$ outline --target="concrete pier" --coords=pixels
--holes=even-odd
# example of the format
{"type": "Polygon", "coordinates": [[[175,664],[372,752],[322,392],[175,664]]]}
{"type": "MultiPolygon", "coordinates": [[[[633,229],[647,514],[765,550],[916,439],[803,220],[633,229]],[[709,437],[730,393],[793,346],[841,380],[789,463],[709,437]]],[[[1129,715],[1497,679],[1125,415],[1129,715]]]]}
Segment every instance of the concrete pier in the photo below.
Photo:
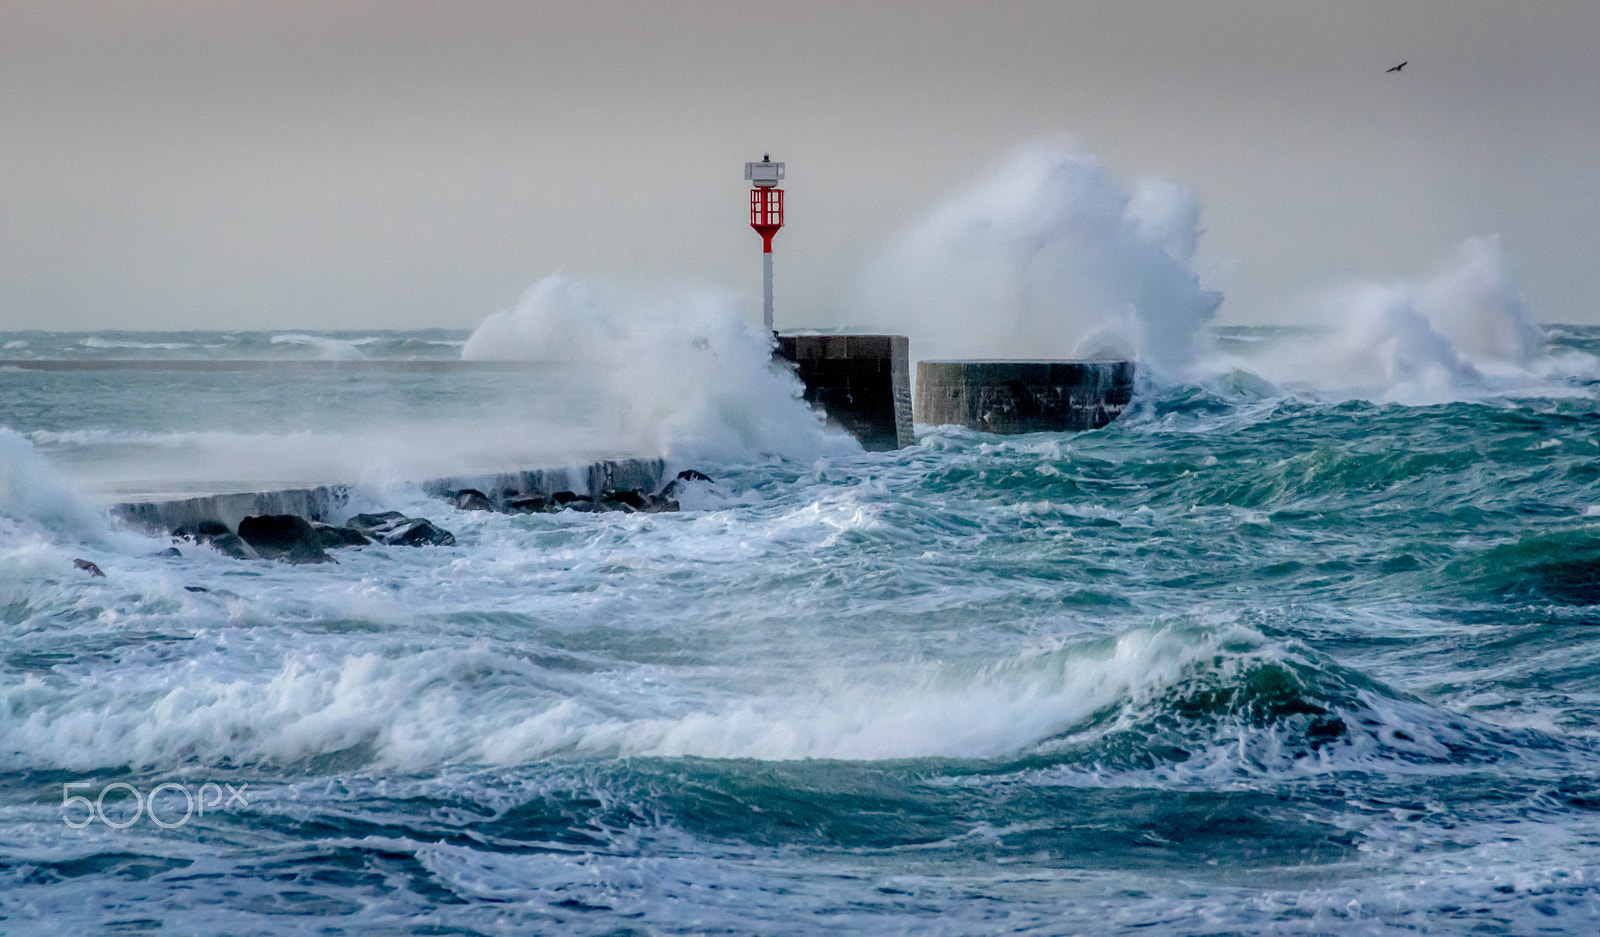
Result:
{"type": "Polygon", "coordinates": [[[168,532],[183,526],[208,521],[221,522],[234,531],[244,517],[267,515],[292,515],[326,523],[348,502],[348,490],[345,486],[335,485],[301,489],[260,492],[240,492],[161,501],[119,503],[110,507],[111,514],[130,525],[154,531],[168,532]]]}
{"type": "Polygon", "coordinates": [[[1022,361],[980,360],[972,361],[919,361],[917,376],[916,415],[919,422],[934,425],[954,424],[989,433],[1010,434],[1091,430],[1103,427],[1118,417],[1132,398],[1135,366],[1130,361],[1022,361]]]}
{"type": "MultiPolygon", "coordinates": [[[[244,517],[266,515],[293,515],[314,521],[331,522],[348,504],[351,489],[343,484],[277,491],[230,493],[172,500],[124,503],[113,505],[110,513],[131,525],[167,532],[183,525],[207,521],[221,522],[233,530],[244,517]]],[[[464,489],[481,490],[496,510],[506,510],[513,497],[549,497],[559,491],[570,491],[596,498],[608,491],[659,489],[664,481],[665,463],[658,459],[621,459],[600,461],[578,468],[537,470],[437,479],[420,483],[419,487],[429,494],[439,496],[464,489]]]]}
{"type": "Polygon", "coordinates": [[[777,356],[791,363],[803,383],[805,401],[823,412],[828,420],[853,436],[869,451],[889,451],[914,444],[908,338],[900,335],[783,335],[778,337],[777,356]]]}
{"type": "Polygon", "coordinates": [[[359,360],[262,359],[109,359],[0,359],[0,369],[57,372],[103,371],[164,372],[211,372],[388,373],[446,373],[468,371],[495,372],[518,372],[536,369],[536,363],[517,361],[464,361],[453,359],[381,359],[359,360]]]}

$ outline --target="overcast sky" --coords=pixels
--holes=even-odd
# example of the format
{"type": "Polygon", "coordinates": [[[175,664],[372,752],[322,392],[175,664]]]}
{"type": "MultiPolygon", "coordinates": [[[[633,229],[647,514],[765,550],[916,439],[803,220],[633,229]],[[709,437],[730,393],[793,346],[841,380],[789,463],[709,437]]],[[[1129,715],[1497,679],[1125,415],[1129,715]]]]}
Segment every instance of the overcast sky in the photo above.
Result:
{"type": "Polygon", "coordinates": [[[1120,0],[1093,3],[685,2],[94,2],[0,0],[0,329],[465,327],[506,306],[543,274],[708,281],[759,295],[759,238],[748,229],[742,163],[766,152],[789,163],[789,226],[776,239],[779,325],[838,325],[849,282],[878,245],[938,199],[1032,140],[1072,140],[1127,181],[1153,173],[1193,188],[1202,203],[1202,253],[1226,295],[1220,323],[1280,322],[1303,314],[1298,297],[1353,279],[1390,280],[1426,272],[1466,237],[1499,232],[1526,294],[1543,320],[1600,323],[1600,2],[1120,0]]]}

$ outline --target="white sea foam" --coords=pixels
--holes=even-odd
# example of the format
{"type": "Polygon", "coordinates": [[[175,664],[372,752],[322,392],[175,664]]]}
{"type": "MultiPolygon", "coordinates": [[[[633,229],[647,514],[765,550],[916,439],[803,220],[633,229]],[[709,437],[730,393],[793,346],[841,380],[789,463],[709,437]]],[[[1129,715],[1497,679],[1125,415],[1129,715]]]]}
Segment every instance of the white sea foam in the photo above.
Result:
{"type": "Polygon", "coordinates": [[[106,516],[83,501],[39,453],[28,439],[11,429],[0,427],[0,519],[7,519],[19,529],[71,540],[103,543],[114,539],[106,516]]]}
{"type": "Polygon", "coordinates": [[[176,681],[165,668],[125,665],[114,684],[26,683],[0,689],[0,699],[14,716],[0,731],[0,742],[33,764],[83,770],[125,764],[143,768],[177,768],[189,760],[286,763],[366,745],[367,757],[394,768],[415,769],[446,763],[521,764],[556,756],[691,756],[780,760],[815,758],[995,757],[1023,752],[1078,726],[1108,706],[1151,700],[1183,680],[1195,664],[1216,656],[1224,641],[1261,640],[1251,632],[1196,638],[1164,629],[1132,631],[1116,639],[1053,647],[984,664],[907,664],[852,671],[818,662],[780,684],[718,700],[703,697],[704,689],[679,695],[666,671],[614,683],[606,673],[586,678],[548,669],[485,645],[393,653],[329,654],[310,648],[290,651],[276,669],[242,671],[212,665],[176,681]]]}
{"type": "Polygon", "coordinates": [[[195,347],[193,343],[183,342],[143,342],[139,341],[106,339],[98,336],[91,336],[78,343],[84,347],[98,349],[168,350],[176,350],[195,347]]]}
{"type": "Polygon", "coordinates": [[[982,181],[949,197],[895,239],[857,280],[852,317],[912,336],[914,358],[1068,358],[1100,355],[1138,358],[1144,379],[1239,383],[1227,373],[1251,373],[1275,384],[1340,396],[1416,405],[1470,399],[1490,394],[1559,392],[1564,377],[1600,375],[1600,362],[1587,355],[1546,356],[1544,333],[1517,287],[1506,255],[1496,237],[1468,239],[1439,271],[1408,283],[1350,285],[1315,300],[1318,334],[1292,337],[1249,336],[1247,354],[1221,355],[1200,343],[1201,331],[1222,304],[1221,294],[1204,287],[1194,267],[1201,222],[1198,203],[1188,189],[1154,178],[1125,188],[1093,157],[1044,145],[1022,148],[982,181]]]}
{"type": "Polygon", "coordinates": [[[899,236],[861,276],[854,300],[857,318],[912,336],[916,358],[1065,358],[1101,355],[1135,358],[1174,377],[1189,364],[1200,329],[1214,316],[1222,295],[1203,287],[1191,266],[1200,231],[1198,203],[1187,189],[1161,180],[1141,180],[1130,194],[1095,157],[1043,145],[1022,148],[981,182],[948,198],[899,236]]]}
{"type": "Polygon", "coordinates": [[[586,389],[613,407],[620,416],[621,433],[631,449],[672,458],[743,458],[765,454],[804,459],[857,448],[847,437],[826,431],[800,398],[801,386],[793,376],[772,364],[770,340],[750,328],[734,295],[710,289],[664,288],[648,293],[612,284],[574,280],[555,274],[532,286],[514,309],[489,316],[468,340],[461,355],[467,360],[525,360],[571,364],[583,375],[586,389]]]}
{"type": "MultiPolygon", "coordinates": [[[[1495,236],[1466,240],[1444,266],[1431,275],[1410,282],[1353,284],[1330,292],[1314,302],[1320,326],[1311,335],[1297,334],[1268,341],[1243,356],[1217,356],[1210,362],[1215,371],[1241,367],[1284,386],[1385,402],[1428,404],[1470,399],[1498,393],[1551,392],[1549,379],[1562,365],[1545,357],[1545,335],[1517,287],[1505,252],[1495,236]]],[[[1587,360],[1566,362],[1576,370],[1594,372],[1599,361],[1580,355],[1587,360]]]]}
{"type": "Polygon", "coordinates": [[[876,674],[808,674],[812,688],[804,693],[749,698],[732,707],[671,717],[569,724],[573,714],[560,713],[558,719],[532,719],[492,740],[487,752],[537,749],[558,738],[580,753],[755,758],[773,760],[823,758],[876,760],[923,757],[995,757],[1023,752],[1084,722],[1098,710],[1175,683],[1201,648],[1187,646],[1163,632],[1138,631],[1112,642],[1052,649],[969,668],[958,665],[904,666],[876,674]]]}
{"type": "Polygon", "coordinates": [[[275,345],[292,345],[307,346],[316,350],[318,360],[362,360],[367,356],[356,346],[377,339],[370,339],[353,341],[336,339],[329,337],[292,333],[272,336],[271,343],[275,345]]]}

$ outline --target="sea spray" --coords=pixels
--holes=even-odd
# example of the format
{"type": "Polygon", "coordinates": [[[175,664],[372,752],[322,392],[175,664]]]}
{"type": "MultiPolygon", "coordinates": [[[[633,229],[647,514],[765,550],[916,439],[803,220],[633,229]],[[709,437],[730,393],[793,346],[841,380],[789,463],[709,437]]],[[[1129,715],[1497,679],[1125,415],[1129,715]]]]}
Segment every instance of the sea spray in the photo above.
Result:
{"type": "Polygon", "coordinates": [[[1483,366],[1498,361],[1523,368],[1544,351],[1545,335],[1515,281],[1510,261],[1497,236],[1470,238],[1458,247],[1444,268],[1415,287],[1415,305],[1438,333],[1447,339],[1463,355],[1483,366]]]}
{"type": "Polygon", "coordinates": [[[1094,157],[1044,145],[1023,147],[980,182],[947,198],[899,236],[863,272],[855,290],[856,319],[911,336],[916,358],[1068,358],[1090,356],[1131,357],[1175,377],[1190,364],[1200,331],[1217,311],[1222,295],[1204,287],[1192,267],[1199,234],[1199,207],[1190,191],[1161,180],[1141,180],[1131,193],[1094,157]]]}
{"type": "Polygon", "coordinates": [[[621,437],[631,450],[677,459],[775,456],[804,459],[856,449],[849,437],[827,431],[802,401],[799,381],[772,361],[770,340],[748,326],[735,295],[715,289],[659,288],[651,292],[553,275],[535,284],[512,310],[488,316],[461,351],[464,360],[522,360],[570,366],[572,375],[616,413],[621,437]]]}
{"type": "Polygon", "coordinates": [[[12,528],[12,534],[29,531],[57,538],[102,544],[125,539],[111,531],[107,516],[81,499],[73,489],[36,449],[33,443],[15,430],[0,426],[0,522],[12,528]]]}
{"type": "Polygon", "coordinates": [[[1236,365],[1288,386],[1377,401],[1423,404],[1472,399],[1499,392],[1524,392],[1543,382],[1545,336],[1513,279],[1509,259],[1496,236],[1465,240],[1438,271],[1410,282],[1351,284],[1329,292],[1311,303],[1317,320],[1309,334],[1285,336],[1241,354],[1237,360],[1217,359],[1210,363],[1221,370],[1236,365]]]}

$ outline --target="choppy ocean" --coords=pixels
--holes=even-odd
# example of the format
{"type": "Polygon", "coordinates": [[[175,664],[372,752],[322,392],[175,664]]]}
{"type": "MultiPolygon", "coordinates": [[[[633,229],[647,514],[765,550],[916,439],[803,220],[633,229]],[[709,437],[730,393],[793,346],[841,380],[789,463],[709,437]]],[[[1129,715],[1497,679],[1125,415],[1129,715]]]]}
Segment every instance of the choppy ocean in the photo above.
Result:
{"type": "MultiPolygon", "coordinates": [[[[0,932],[704,934],[708,933],[1579,934],[1600,930],[1600,375],[1600,328],[1552,328],[1537,381],[1406,403],[1274,383],[1234,366],[1203,380],[1143,383],[1131,415],[1099,432],[1006,438],[920,425],[917,447],[867,455],[834,438],[799,454],[715,446],[668,451],[670,466],[706,472],[676,515],[462,513],[405,483],[417,473],[628,447],[619,419],[553,372],[155,372],[0,369],[0,857],[0,932]],[[327,481],[342,473],[363,505],[426,516],[455,533],[454,547],[356,547],[317,567],[242,561],[112,525],[100,506],[142,486],[187,491],[250,480],[327,481]],[[458,424],[489,426],[488,437],[449,437],[458,424]]],[[[0,334],[5,358],[455,358],[467,333],[260,333],[0,334]]],[[[1212,337],[1217,356],[1246,360],[1293,332],[1234,328],[1212,337]]]]}

